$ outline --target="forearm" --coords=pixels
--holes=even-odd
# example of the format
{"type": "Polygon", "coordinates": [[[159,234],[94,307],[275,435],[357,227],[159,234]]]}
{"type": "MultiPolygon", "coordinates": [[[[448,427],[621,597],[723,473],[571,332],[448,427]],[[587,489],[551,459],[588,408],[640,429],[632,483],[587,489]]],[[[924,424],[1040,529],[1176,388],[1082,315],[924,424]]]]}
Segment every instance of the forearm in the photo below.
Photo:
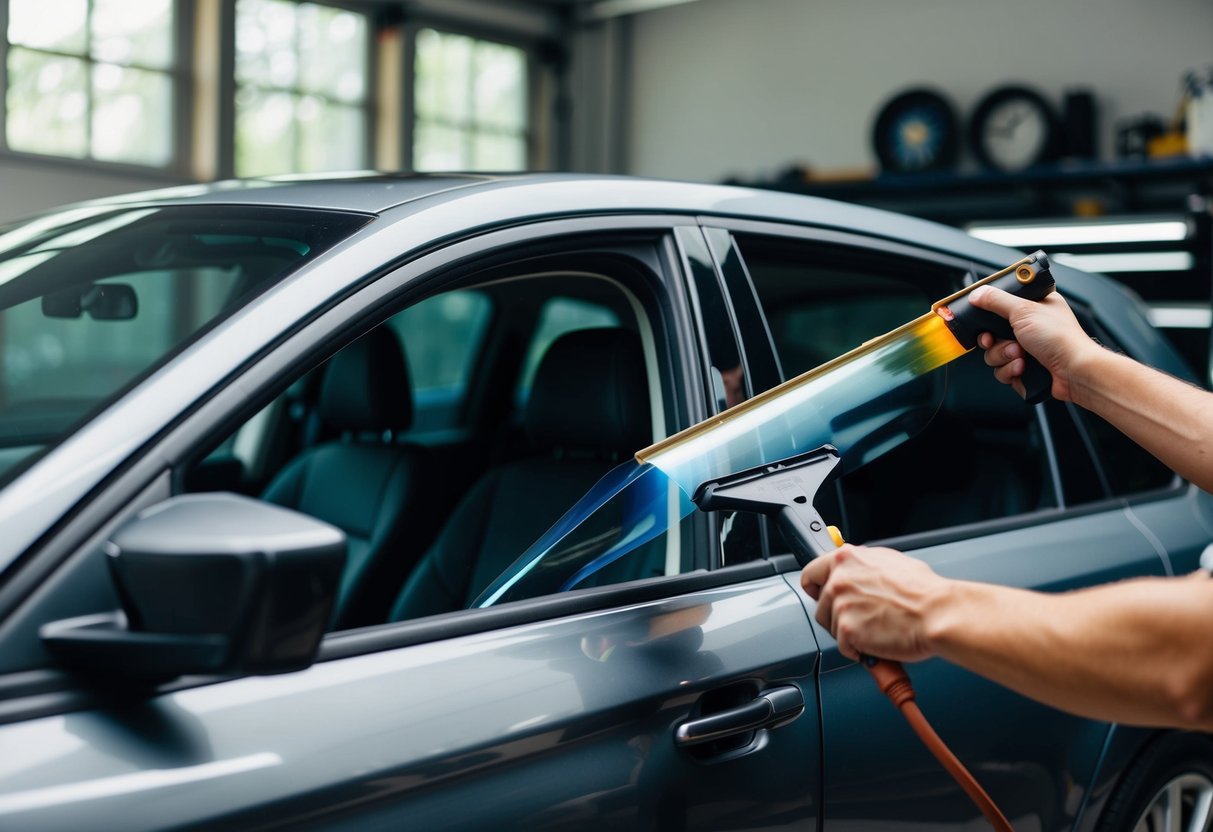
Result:
{"type": "Polygon", "coordinates": [[[950,582],[943,601],[934,606],[926,621],[926,635],[931,652],[1021,693],[1067,711],[1094,718],[1123,723],[1213,729],[1213,644],[1207,635],[1213,631],[1213,580],[1193,579],[1142,579],[1063,594],[1047,594],[971,582],[950,582]]]}
{"type": "Polygon", "coordinates": [[[1073,401],[1107,420],[1178,473],[1207,491],[1213,491],[1213,395],[1205,391],[1118,354],[1105,350],[1099,350],[1088,355],[1069,377],[1070,394],[1073,401]]]}

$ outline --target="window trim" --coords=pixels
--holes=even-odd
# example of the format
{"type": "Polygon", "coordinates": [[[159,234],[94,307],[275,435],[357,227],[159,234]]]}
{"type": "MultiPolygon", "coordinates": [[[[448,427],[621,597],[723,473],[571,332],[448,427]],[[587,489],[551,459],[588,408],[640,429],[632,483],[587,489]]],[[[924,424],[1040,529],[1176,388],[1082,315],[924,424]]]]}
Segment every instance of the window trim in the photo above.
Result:
{"type": "MultiPolygon", "coordinates": [[[[8,107],[7,103],[8,83],[7,63],[12,45],[44,54],[83,60],[89,67],[99,62],[88,53],[76,54],[12,44],[8,41],[9,0],[0,0],[0,158],[22,163],[38,163],[106,174],[148,178],[150,184],[180,184],[194,180],[189,175],[193,149],[190,114],[184,102],[190,95],[189,87],[194,59],[194,44],[189,34],[192,28],[194,7],[179,0],[171,0],[173,16],[170,37],[174,58],[167,69],[151,68],[136,64],[122,64],[122,66],[161,73],[169,76],[172,101],[169,124],[173,134],[170,141],[171,155],[166,165],[144,165],[132,162],[100,160],[90,155],[74,157],[16,149],[9,146],[7,138],[8,107]]],[[[86,36],[91,39],[91,28],[86,28],[86,36]]],[[[90,16],[93,3],[89,0],[90,16]]]]}

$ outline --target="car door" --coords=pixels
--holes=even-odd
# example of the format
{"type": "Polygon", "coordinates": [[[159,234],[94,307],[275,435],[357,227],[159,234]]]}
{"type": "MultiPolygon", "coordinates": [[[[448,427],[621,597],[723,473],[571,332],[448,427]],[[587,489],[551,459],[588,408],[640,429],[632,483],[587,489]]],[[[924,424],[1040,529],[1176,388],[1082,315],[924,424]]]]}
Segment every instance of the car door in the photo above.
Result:
{"type": "MultiPolygon", "coordinates": [[[[1084,501],[1070,497],[1091,460],[1079,442],[1052,432],[1051,419],[1069,414],[1057,403],[1030,409],[994,381],[978,356],[970,355],[949,366],[947,391],[935,420],[920,435],[839,481],[837,494],[823,494],[818,506],[853,542],[891,545],[923,560],[945,576],[1056,592],[1136,575],[1163,574],[1164,563],[1155,544],[1125,505],[1106,494],[1084,501]]],[[[1001,267],[848,234],[737,222],[719,230],[721,251],[737,260],[750,276],[787,378],[923,312],[932,300],[960,287],[967,271],[1001,267]]],[[[909,667],[923,712],[1015,824],[1044,829],[1069,829],[1087,804],[1110,726],[1053,711],[938,659],[909,667]]],[[[868,673],[841,656],[829,634],[813,622],[822,650],[820,685],[823,732],[823,821],[859,829],[884,829],[894,822],[919,822],[924,828],[981,822],[979,813],[876,689],[868,673]]],[[[1081,298],[1083,286],[1066,284],[1067,296],[1081,298]]],[[[816,603],[801,595],[809,617],[816,603]]],[[[797,574],[787,573],[788,585],[797,586],[797,574]]]]}
{"type": "MultiPolygon", "coordinates": [[[[149,689],[91,683],[36,665],[0,677],[0,827],[25,829],[293,828],[549,829],[626,827],[644,829],[807,828],[818,823],[820,779],[820,734],[815,690],[816,642],[797,594],[767,559],[721,566],[719,534],[706,517],[675,523],[682,559],[666,575],[329,634],[312,668],[278,676],[225,679],[181,679],[149,689]]],[[[264,406],[290,380],[401,307],[446,290],[479,261],[496,264],[542,249],[611,264],[600,277],[625,291],[645,322],[669,431],[714,411],[703,324],[697,317],[691,255],[666,218],[597,217],[514,228],[448,246],[402,266],[310,321],[171,430],[110,485],[111,495],[144,483],[141,493],[104,517],[11,621],[3,644],[37,656],[37,624],[115,605],[101,562],[100,544],[115,524],[178,488],[186,464],[219,444],[224,431],[264,406]]]]}

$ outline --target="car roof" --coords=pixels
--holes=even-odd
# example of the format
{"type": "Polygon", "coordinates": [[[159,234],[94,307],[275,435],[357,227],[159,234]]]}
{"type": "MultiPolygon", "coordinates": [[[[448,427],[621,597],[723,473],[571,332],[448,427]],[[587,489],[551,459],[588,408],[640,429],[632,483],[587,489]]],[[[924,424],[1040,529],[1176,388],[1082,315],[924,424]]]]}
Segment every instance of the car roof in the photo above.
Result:
{"type": "Polygon", "coordinates": [[[973,239],[960,230],[896,213],[804,195],[730,186],[613,175],[555,173],[489,174],[476,173],[400,174],[352,172],[339,174],[292,175],[188,185],[91,200],[83,205],[139,204],[144,205],[190,204],[300,207],[392,215],[393,220],[420,213],[439,204],[458,202],[479,208],[472,213],[504,223],[543,217],[614,213],[666,213],[729,217],[805,224],[860,232],[946,251],[978,248],[992,263],[1005,259],[1008,249],[973,239]]]}

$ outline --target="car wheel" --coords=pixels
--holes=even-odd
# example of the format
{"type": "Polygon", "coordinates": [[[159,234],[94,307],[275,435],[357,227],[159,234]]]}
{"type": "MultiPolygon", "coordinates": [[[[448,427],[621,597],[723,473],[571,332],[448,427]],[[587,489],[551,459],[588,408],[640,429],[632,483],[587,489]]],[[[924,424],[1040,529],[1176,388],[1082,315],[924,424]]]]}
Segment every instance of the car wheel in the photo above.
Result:
{"type": "Polygon", "coordinates": [[[1099,826],[1100,832],[1202,832],[1213,827],[1213,740],[1193,734],[1173,733],[1154,741],[1142,754],[1115,790],[1099,826]]]}

